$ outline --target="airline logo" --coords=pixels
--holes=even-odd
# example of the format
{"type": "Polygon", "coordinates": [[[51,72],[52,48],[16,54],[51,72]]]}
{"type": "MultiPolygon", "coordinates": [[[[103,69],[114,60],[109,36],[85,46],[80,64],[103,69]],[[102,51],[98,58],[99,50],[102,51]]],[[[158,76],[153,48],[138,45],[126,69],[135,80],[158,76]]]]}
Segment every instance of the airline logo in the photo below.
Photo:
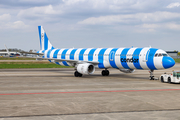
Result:
{"type": "Polygon", "coordinates": [[[121,62],[123,63],[123,62],[127,63],[125,62],[134,63],[138,63],[139,59],[136,59],[132,57],[131,59],[127,58],[128,59],[124,58],[121,58],[121,62]]]}

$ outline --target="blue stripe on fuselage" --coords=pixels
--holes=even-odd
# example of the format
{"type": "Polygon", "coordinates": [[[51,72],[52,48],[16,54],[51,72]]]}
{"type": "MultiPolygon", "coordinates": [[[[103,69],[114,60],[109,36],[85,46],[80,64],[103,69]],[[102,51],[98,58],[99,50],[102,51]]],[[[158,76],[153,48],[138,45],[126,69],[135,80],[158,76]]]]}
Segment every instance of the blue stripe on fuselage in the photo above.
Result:
{"type": "Polygon", "coordinates": [[[84,53],[86,50],[87,49],[82,49],[79,54],[79,60],[83,60],[84,53]]]}
{"type": "MultiPolygon", "coordinates": [[[[148,58],[146,63],[149,69],[152,70],[157,70],[157,68],[155,67],[153,59],[155,54],[158,49],[152,48],[148,49],[150,50],[149,53],[148,58]]],[[[147,53],[146,52],[146,54],[147,54],[147,53]]]]}
{"type": "Polygon", "coordinates": [[[49,50],[47,53],[47,58],[50,58],[50,54],[52,50],[49,50]]]}
{"type": "Polygon", "coordinates": [[[93,61],[93,55],[96,49],[91,49],[88,55],[88,61],[93,61]]]}
{"type": "Polygon", "coordinates": [[[73,49],[70,54],[70,60],[74,60],[74,55],[77,50],[78,49],[73,49]]]}
{"type": "Polygon", "coordinates": [[[57,49],[57,51],[56,49],[53,55],[53,58],[57,58],[58,54],[58,53],[60,50],[61,49],[57,49]]]}
{"type": "Polygon", "coordinates": [[[119,48],[115,48],[111,50],[109,54],[109,61],[110,65],[114,68],[118,68],[115,62],[115,54],[118,49],[119,48]]]}
{"type": "Polygon", "coordinates": [[[104,55],[104,54],[107,49],[108,48],[104,48],[102,49],[101,49],[98,55],[98,60],[99,62],[98,67],[101,68],[105,68],[103,63],[104,55]]]}
{"type": "Polygon", "coordinates": [[[142,67],[140,65],[139,59],[140,53],[143,48],[138,48],[134,51],[133,55],[133,59],[136,59],[137,61],[137,62],[133,62],[134,65],[136,69],[142,69],[142,67]],[[139,60],[137,60],[137,59],[138,59],[139,60]]]}
{"type": "Polygon", "coordinates": [[[121,63],[124,68],[126,69],[130,69],[128,65],[127,64],[126,60],[126,56],[130,48],[125,48],[122,52],[120,58],[121,63]]]}
{"type": "MultiPolygon", "coordinates": [[[[68,50],[69,49],[66,49],[62,52],[61,59],[65,59],[66,53],[68,50]]],[[[66,66],[69,66],[66,61],[61,62],[66,66]]]]}

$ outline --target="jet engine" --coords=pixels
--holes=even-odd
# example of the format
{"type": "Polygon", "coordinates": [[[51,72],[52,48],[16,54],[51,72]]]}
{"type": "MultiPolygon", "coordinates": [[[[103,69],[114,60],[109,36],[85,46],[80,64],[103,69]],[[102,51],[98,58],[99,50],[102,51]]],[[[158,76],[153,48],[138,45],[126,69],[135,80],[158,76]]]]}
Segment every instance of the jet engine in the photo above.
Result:
{"type": "Polygon", "coordinates": [[[87,63],[83,63],[85,64],[78,64],[77,69],[78,72],[82,74],[93,74],[95,70],[95,68],[93,64],[87,63]]]}
{"type": "Polygon", "coordinates": [[[118,69],[122,72],[127,73],[132,73],[136,70],[134,69],[118,69]]]}

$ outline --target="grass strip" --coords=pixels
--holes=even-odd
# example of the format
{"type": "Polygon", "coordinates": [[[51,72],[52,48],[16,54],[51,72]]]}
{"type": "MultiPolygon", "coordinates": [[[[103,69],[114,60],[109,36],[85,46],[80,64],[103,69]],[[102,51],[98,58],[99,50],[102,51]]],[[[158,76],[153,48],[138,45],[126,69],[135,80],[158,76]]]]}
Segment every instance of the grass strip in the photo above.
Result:
{"type": "Polygon", "coordinates": [[[0,60],[37,60],[34,58],[14,58],[16,57],[10,58],[12,57],[7,58],[3,57],[0,57],[0,60]]]}
{"type": "Polygon", "coordinates": [[[9,62],[3,62],[1,63],[0,64],[0,69],[6,69],[21,68],[71,68],[73,67],[65,66],[61,66],[56,64],[50,63],[42,63],[28,62],[26,63],[12,62],[7,63],[9,62]]]}
{"type": "Polygon", "coordinates": [[[176,63],[180,63],[180,59],[174,59],[176,63]]]}

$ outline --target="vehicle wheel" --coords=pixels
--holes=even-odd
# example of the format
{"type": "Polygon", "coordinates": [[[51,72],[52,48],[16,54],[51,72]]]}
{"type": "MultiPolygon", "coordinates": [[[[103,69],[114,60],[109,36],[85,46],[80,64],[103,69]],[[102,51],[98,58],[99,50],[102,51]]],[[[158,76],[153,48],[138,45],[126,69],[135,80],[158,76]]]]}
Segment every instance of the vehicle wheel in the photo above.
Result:
{"type": "Polygon", "coordinates": [[[164,79],[162,75],[161,78],[161,82],[164,82],[164,79]]]}
{"type": "Polygon", "coordinates": [[[172,78],[168,77],[168,83],[171,83],[171,79],[172,78]]]}

